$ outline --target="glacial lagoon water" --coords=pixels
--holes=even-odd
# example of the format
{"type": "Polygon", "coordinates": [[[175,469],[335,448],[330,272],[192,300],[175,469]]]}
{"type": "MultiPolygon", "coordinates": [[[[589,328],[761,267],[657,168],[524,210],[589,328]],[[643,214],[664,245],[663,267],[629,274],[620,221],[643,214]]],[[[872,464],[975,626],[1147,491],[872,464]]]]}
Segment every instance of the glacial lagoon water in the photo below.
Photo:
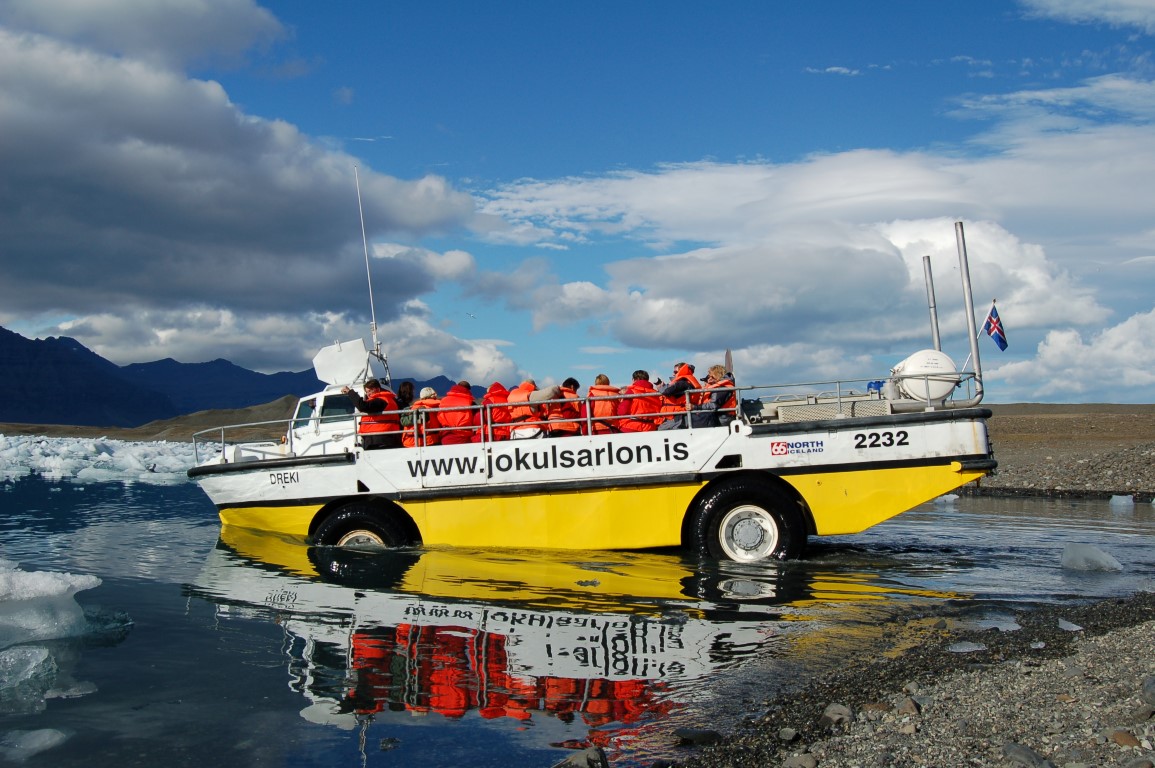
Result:
{"type": "Polygon", "coordinates": [[[1155,588],[1155,508],[1148,504],[966,497],[937,500],[861,535],[813,540],[805,561],[783,565],[748,566],[702,562],[677,552],[612,553],[426,549],[371,555],[305,547],[303,542],[230,529],[222,531],[211,504],[191,482],[141,483],[135,473],[157,471],[138,460],[129,472],[77,479],[76,473],[10,472],[0,482],[0,582],[19,592],[31,574],[62,574],[67,586],[53,595],[0,601],[0,759],[32,766],[509,766],[552,766],[577,746],[602,745],[614,765],[645,765],[660,757],[678,758],[671,732],[678,726],[724,728],[761,709],[775,693],[804,685],[808,675],[866,647],[884,625],[912,612],[949,605],[996,624],[1025,604],[1102,598],[1155,588]],[[1062,551],[1069,543],[1090,544],[1120,561],[1120,573],[1062,569],[1062,551]]]}

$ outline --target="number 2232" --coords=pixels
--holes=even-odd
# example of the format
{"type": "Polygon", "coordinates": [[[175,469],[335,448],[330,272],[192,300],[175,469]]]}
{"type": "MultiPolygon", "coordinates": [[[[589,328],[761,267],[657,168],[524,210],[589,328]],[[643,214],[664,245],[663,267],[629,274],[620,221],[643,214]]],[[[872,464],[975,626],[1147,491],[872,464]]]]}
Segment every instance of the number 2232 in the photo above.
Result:
{"type": "Polygon", "coordinates": [[[909,436],[905,429],[893,432],[889,431],[864,433],[858,433],[854,435],[856,449],[876,448],[900,446],[907,446],[909,436]]]}

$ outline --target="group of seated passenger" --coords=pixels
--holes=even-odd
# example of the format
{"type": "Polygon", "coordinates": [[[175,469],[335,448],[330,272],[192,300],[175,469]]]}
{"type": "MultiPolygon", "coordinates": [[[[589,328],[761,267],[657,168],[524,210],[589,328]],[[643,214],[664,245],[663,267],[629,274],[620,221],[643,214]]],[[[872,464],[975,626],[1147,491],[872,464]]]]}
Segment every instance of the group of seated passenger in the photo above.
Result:
{"type": "Polygon", "coordinates": [[[374,378],[365,382],[365,397],[346,386],[343,390],[362,414],[359,433],[365,449],[459,444],[474,442],[573,436],[587,434],[631,433],[686,428],[726,426],[734,419],[737,400],[733,376],[721,364],[710,367],[704,384],[696,378],[694,365],[677,363],[670,382],[657,389],[646,370],[636,370],[628,387],[614,387],[605,374],[599,374],[584,397],[578,394],[580,383],[572,376],[559,384],[539,389],[531,378],[510,390],[495,381],[480,399],[474,398],[469,381],[459,381],[440,397],[432,387],[425,387],[415,396],[412,382],[402,382],[396,395],[374,378]]]}

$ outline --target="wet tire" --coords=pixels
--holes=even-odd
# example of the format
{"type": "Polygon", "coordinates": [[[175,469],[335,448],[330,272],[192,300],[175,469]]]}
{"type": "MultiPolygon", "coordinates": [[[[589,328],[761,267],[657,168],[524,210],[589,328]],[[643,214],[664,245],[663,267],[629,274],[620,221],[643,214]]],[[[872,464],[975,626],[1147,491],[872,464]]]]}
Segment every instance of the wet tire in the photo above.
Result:
{"type": "Polygon", "coordinates": [[[798,559],[805,550],[806,534],[799,505],[795,500],[771,484],[757,478],[745,477],[721,482],[709,488],[699,501],[694,526],[694,540],[700,554],[714,558],[745,562],[798,559]]]}
{"type": "Polygon", "coordinates": [[[398,521],[366,504],[356,503],[338,509],[329,515],[317,528],[313,535],[313,542],[320,546],[330,546],[366,550],[380,550],[404,546],[409,543],[404,529],[398,521]]]}

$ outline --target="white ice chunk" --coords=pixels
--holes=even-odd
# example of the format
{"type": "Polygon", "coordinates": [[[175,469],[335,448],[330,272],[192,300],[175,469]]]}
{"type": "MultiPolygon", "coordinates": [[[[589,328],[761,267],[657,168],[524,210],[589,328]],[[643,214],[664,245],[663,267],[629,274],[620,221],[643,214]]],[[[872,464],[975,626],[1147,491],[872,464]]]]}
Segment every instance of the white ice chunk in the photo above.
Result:
{"type": "Polygon", "coordinates": [[[69,738],[68,733],[55,729],[48,728],[31,731],[17,730],[9,731],[0,736],[0,753],[9,760],[16,762],[22,762],[41,752],[58,746],[69,738]]]}
{"type": "Polygon", "coordinates": [[[1130,495],[1112,495],[1108,503],[1112,506],[1134,506],[1134,496],[1130,495]]]}
{"type": "Polygon", "coordinates": [[[1061,558],[1061,565],[1063,569],[1085,571],[1110,571],[1119,572],[1123,570],[1123,566],[1116,558],[1092,545],[1075,543],[1069,543],[1064,548],[1061,558]]]}
{"type": "Polygon", "coordinates": [[[1076,632],[1084,630],[1080,625],[1075,624],[1064,619],[1059,619],[1057,624],[1059,629],[1069,632],[1076,632]]]}
{"type": "Polygon", "coordinates": [[[954,653],[969,653],[987,650],[987,646],[983,644],[969,641],[959,641],[948,646],[947,650],[954,653]]]}
{"type": "Polygon", "coordinates": [[[6,562],[0,569],[0,648],[32,641],[83,635],[87,628],[87,621],[81,608],[72,596],[77,592],[98,586],[102,581],[96,576],[49,572],[26,572],[6,562]]]}

